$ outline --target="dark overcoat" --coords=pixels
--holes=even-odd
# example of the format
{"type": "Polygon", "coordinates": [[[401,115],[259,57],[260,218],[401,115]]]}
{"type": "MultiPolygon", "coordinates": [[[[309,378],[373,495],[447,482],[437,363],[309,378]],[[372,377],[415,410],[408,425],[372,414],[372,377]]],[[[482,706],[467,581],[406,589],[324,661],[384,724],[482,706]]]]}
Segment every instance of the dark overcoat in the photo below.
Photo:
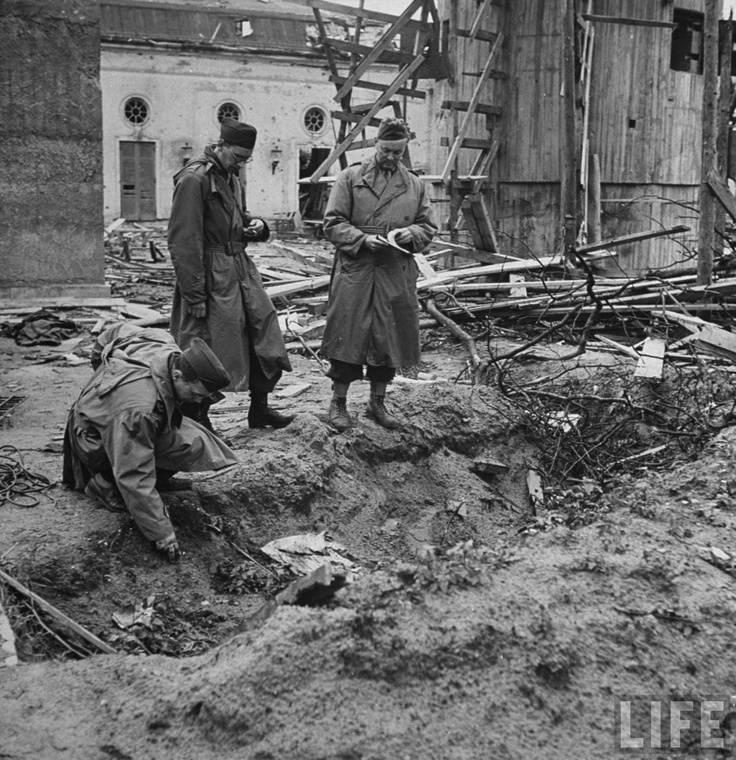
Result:
{"type": "MultiPolygon", "coordinates": [[[[186,349],[194,337],[200,337],[209,345],[231,377],[231,383],[226,390],[241,391],[248,389],[251,343],[265,376],[270,379],[282,370],[291,370],[275,308],[264,289],[259,272],[245,249],[248,243],[242,230],[253,218],[241,208],[239,183],[218,164],[211,149],[207,149],[204,155],[191,161],[174,177],[175,187],[168,231],[168,246],[177,277],[171,316],[171,332],[182,350],[186,349]],[[189,315],[186,304],[206,303],[208,313],[203,320],[189,315]]],[[[267,224],[261,237],[250,240],[265,240],[270,235],[267,224]]]]}
{"type": "Polygon", "coordinates": [[[419,311],[416,289],[417,267],[412,256],[388,248],[372,253],[362,246],[369,234],[385,234],[397,228],[409,228],[413,241],[406,247],[413,252],[419,252],[428,246],[437,231],[424,184],[416,174],[399,165],[386,185],[373,156],[360,164],[349,166],[338,175],[328,201],[324,219],[324,235],[337,248],[321,351],[324,356],[353,364],[395,367],[416,365],[420,360],[419,311]]]}

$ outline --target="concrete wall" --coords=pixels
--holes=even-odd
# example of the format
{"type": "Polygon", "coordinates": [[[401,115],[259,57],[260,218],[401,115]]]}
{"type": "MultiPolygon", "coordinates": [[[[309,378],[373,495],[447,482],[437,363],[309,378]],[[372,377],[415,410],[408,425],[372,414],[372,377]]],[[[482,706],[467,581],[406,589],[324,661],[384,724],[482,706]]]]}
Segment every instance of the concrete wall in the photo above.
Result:
{"type": "Polygon", "coordinates": [[[0,199],[0,299],[3,303],[16,298],[89,295],[100,296],[110,294],[104,283],[100,88],[98,82],[100,44],[97,2],[90,0],[4,0],[0,5],[0,199]]]}
{"type": "MultiPolygon", "coordinates": [[[[169,218],[173,185],[172,176],[182,165],[184,145],[192,147],[191,155],[196,157],[207,143],[218,139],[217,109],[226,101],[239,106],[242,118],[260,131],[252,162],[246,168],[246,196],[250,212],[269,217],[285,212],[298,212],[299,148],[334,148],[335,138],[329,112],[338,108],[333,99],[335,85],[329,82],[326,64],[322,61],[310,61],[261,56],[195,53],[104,45],[101,60],[101,81],[103,100],[104,168],[104,212],[107,222],[121,216],[120,141],[149,141],[156,144],[156,216],[161,219],[169,218]],[[133,95],[145,99],[151,111],[147,122],[136,128],[124,119],[124,103],[133,95]],[[313,135],[302,125],[306,109],[319,105],[327,114],[325,130],[313,135]]],[[[422,142],[428,140],[430,131],[423,104],[411,109],[410,122],[419,139],[411,146],[414,163],[424,169],[422,142]]],[[[378,93],[355,90],[354,103],[375,101],[378,93]]],[[[370,74],[373,81],[392,81],[397,69],[370,74]]],[[[349,162],[358,161],[365,152],[349,152],[349,162]]],[[[368,137],[374,136],[375,130],[369,128],[368,137]]]]}

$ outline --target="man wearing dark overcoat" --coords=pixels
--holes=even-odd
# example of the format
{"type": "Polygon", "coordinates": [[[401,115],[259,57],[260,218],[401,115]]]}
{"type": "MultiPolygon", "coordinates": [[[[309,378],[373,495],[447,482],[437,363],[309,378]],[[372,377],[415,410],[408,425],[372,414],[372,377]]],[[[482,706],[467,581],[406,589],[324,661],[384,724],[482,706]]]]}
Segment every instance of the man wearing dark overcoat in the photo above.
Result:
{"type": "Polygon", "coordinates": [[[420,359],[419,310],[416,288],[417,268],[413,255],[427,247],[437,232],[424,182],[400,161],[409,141],[410,132],[402,119],[383,119],[378,130],[375,154],[362,162],[348,167],[339,173],[329,197],[324,218],[324,234],[336,250],[321,353],[331,361],[328,376],[333,380],[333,395],[328,414],[330,423],[339,431],[347,430],[354,423],[347,409],[347,394],[351,382],[362,379],[364,365],[370,385],[370,398],[366,412],[382,426],[393,429],[401,426],[398,419],[385,406],[385,391],[399,367],[417,365],[420,359]],[[387,235],[399,246],[389,245],[387,235]]]}
{"type": "Polygon", "coordinates": [[[87,494],[110,511],[128,511],[145,537],[174,562],[179,558],[179,546],[161,491],[171,490],[171,476],[179,471],[203,471],[216,470],[239,462],[237,456],[222,440],[195,421],[183,417],[179,408],[185,403],[197,403],[229,384],[229,377],[220,363],[204,342],[196,337],[183,353],[167,331],[151,328],[145,329],[119,323],[101,333],[93,351],[92,361],[95,372],[70,410],[64,440],[64,483],[87,494]]]}
{"type": "MultiPolygon", "coordinates": [[[[273,427],[280,428],[289,424],[294,417],[280,413],[268,406],[268,397],[284,371],[292,371],[275,309],[263,286],[259,272],[246,250],[248,241],[266,241],[271,233],[265,220],[250,215],[244,207],[238,173],[250,161],[257,135],[255,127],[226,117],[222,122],[219,141],[205,148],[203,155],[190,161],[174,178],[175,186],[168,229],[168,246],[176,274],[176,284],[171,315],[171,331],[180,347],[186,348],[195,336],[204,340],[222,363],[232,380],[226,391],[250,391],[249,426],[253,428],[273,427]]],[[[184,412],[209,427],[208,401],[195,409],[184,412]]]]}

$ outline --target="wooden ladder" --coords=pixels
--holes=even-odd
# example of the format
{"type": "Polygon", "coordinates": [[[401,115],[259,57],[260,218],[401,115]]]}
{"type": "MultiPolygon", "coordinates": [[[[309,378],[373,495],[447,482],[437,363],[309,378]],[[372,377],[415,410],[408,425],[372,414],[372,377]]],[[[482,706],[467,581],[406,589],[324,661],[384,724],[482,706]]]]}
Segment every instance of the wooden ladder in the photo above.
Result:
{"type": "Polygon", "coordinates": [[[340,104],[340,110],[332,111],[331,115],[340,125],[336,146],[309,178],[311,183],[317,183],[337,160],[343,168],[347,163],[345,153],[349,150],[370,147],[375,144],[375,139],[365,139],[365,128],[379,126],[378,111],[391,106],[396,117],[405,118],[399,103],[391,99],[397,96],[424,99],[427,94],[417,89],[419,71],[426,58],[426,49],[430,39],[439,37],[439,21],[433,0],[413,0],[399,17],[381,12],[339,5],[325,0],[307,0],[315,15],[320,41],[324,48],[331,74],[330,79],[336,86],[335,100],[340,104]],[[329,36],[321,11],[356,17],[354,41],[339,40],[329,36]],[[390,84],[369,81],[363,78],[376,63],[397,63],[401,69],[390,84]],[[364,19],[390,24],[374,46],[361,45],[360,38],[364,19]],[[351,94],[356,87],[381,92],[374,103],[351,106],[351,94]],[[392,50],[392,43],[399,33],[415,32],[411,50],[392,50]],[[351,59],[347,76],[341,75],[337,65],[341,54],[350,53],[351,59]],[[417,11],[422,11],[420,20],[411,19],[417,11]],[[362,133],[363,139],[357,140],[362,133]]]}
{"type": "Polygon", "coordinates": [[[482,254],[499,252],[492,223],[487,194],[483,192],[487,187],[491,167],[499,148],[499,141],[493,138],[495,121],[502,113],[501,107],[481,101],[484,86],[492,76],[500,74],[494,69],[504,38],[502,34],[481,30],[483,18],[491,4],[491,0],[484,0],[478,7],[468,30],[458,29],[454,30],[458,36],[493,44],[480,74],[462,72],[466,75],[479,77],[469,101],[446,100],[442,104],[442,108],[464,113],[460,126],[456,129],[451,147],[439,180],[448,188],[450,195],[450,216],[448,224],[451,231],[456,231],[459,223],[457,208],[461,212],[466,226],[473,240],[474,247],[482,254]],[[467,177],[458,176],[456,168],[459,153],[462,148],[479,150],[478,155],[467,177]],[[476,115],[484,116],[490,139],[482,140],[467,137],[476,115]]]}

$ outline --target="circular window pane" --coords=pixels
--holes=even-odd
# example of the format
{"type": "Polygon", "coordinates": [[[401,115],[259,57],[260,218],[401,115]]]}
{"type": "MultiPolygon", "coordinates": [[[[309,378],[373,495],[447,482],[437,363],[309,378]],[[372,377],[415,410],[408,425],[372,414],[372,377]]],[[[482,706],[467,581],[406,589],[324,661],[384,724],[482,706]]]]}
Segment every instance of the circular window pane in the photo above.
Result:
{"type": "Polygon", "coordinates": [[[222,122],[224,118],[232,118],[236,120],[240,120],[240,111],[237,105],[230,102],[222,104],[219,108],[217,114],[218,122],[222,122]]]}
{"type": "Polygon", "coordinates": [[[318,107],[311,107],[305,112],[304,119],[304,126],[309,133],[314,134],[322,132],[326,123],[326,112],[322,109],[318,107]]]}
{"type": "Polygon", "coordinates": [[[136,125],[140,125],[146,122],[149,117],[149,109],[148,105],[142,98],[136,97],[132,97],[127,100],[124,106],[124,118],[131,124],[136,125]]]}

